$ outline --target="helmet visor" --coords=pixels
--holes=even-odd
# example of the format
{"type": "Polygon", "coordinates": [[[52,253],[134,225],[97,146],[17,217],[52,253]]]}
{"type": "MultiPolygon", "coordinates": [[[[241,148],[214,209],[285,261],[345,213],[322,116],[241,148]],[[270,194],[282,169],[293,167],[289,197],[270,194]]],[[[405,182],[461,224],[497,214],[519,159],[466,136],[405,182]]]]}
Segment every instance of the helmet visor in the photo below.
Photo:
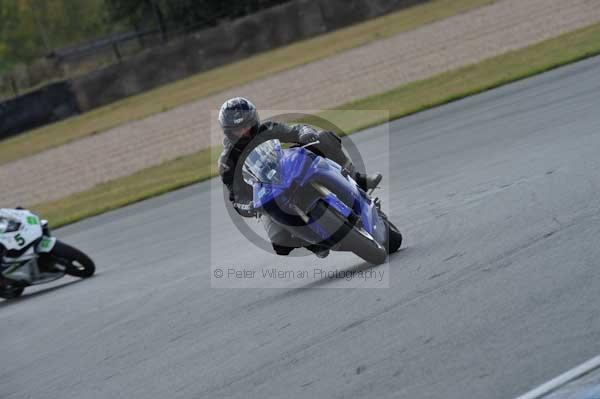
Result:
{"type": "Polygon", "coordinates": [[[235,127],[231,128],[225,128],[224,131],[225,135],[231,138],[239,139],[240,138],[249,136],[251,128],[252,127],[235,127]]]}

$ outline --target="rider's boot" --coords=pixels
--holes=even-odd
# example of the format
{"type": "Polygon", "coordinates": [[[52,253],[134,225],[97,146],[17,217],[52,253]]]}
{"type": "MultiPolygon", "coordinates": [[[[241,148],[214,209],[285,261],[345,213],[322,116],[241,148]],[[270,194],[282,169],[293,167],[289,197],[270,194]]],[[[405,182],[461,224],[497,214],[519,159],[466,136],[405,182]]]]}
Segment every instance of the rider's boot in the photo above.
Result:
{"type": "Polygon", "coordinates": [[[312,244],[314,245],[307,245],[306,248],[312,252],[319,258],[324,258],[328,256],[330,252],[330,250],[324,246],[316,245],[312,244]]]}
{"type": "Polygon", "coordinates": [[[356,174],[356,181],[359,186],[363,191],[367,191],[373,189],[377,187],[381,181],[383,176],[381,173],[367,174],[362,174],[358,172],[356,174]]]}
{"type": "Polygon", "coordinates": [[[285,256],[289,255],[294,248],[295,247],[292,247],[284,246],[273,243],[272,242],[272,246],[276,254],[281,256],[285,256]]]}

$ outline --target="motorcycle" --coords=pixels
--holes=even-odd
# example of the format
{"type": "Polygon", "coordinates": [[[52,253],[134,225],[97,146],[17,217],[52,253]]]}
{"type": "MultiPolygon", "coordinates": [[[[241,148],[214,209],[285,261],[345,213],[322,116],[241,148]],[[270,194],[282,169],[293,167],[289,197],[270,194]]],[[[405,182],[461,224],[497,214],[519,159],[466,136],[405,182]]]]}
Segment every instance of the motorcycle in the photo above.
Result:
{"type": "Polygon", "coordinates": [[[4,253],[0,260],[0,298],[11,299],[21,296],[26,287],[36,285],[48,283],[68,275],[83,278],[91,277],[95,271],[95,264],[85,253],[58,240],[52,236],[46,220],[41,219],[35,214],[27,210],[19,209],[14,210],[2,209],[0,213],[0,253],[4,253]]]}
{"type": "Polygon", "coordinates": [[[338,164],[311,151],[309,147],[317,142],[299,147],[283,148],[279,140],[273,139],[260,144],[249,153],[244,162],[242,173],[245,182],[253,187],[253,207],[260,213],[265,213],[294,236],[304,241],[309,245],[316,245],[335,251],[350,251],[371,264],[380,264],[385,262],[389,254],[398,251],[402,242],[402,234],[381,209],[381,204],[377,198],[373,200],[338,164]]]}

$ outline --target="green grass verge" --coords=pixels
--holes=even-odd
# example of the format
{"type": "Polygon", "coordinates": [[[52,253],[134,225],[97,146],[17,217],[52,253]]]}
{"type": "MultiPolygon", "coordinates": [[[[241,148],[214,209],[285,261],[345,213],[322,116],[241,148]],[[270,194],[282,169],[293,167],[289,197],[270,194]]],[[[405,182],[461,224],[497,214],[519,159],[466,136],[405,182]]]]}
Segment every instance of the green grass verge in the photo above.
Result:
{"type": "Polygon", "coordinates": [[[75,117],[25,133],[3,141],[0,145],[0,165],[118,126],[128,122],[144,118],[221,91],[234,87],[301,65],[383,38],[402,32],[482,6],[492,3],[496,0],[431,0],[430,2],[393,13],[340,30],[273,50],[178,81],[138,95],[133,96],[75,117]]]}
{"type": "Polygon", "coordinates": [[[129,176],[105,183],[83,192],[74,194],[66,198],[30,207],[49,221],[52,227],[58,227],[75,222],[84,218],[100,214],[132,203],[168,192],[210,178],[216,174],[216,166],[219,149],[202,151],[196,154],[182,157],[151,168],[145,169],[129,176]]]}
{"type": "MultiPolygon", "coordinates": [[[[482,62],[399,87],[384,93],[346,104],[335,109],[352,110],[389,110],[392,120],[493,88],[595,55],[600,54],[600,23],[591,27],[557,37],[527,48],[507,53],[482,62]]],[[[215,175],[216,151],[205,150],[197,154],[178,159],[99,186],[91,190],[71,196],[61,200],[32,207],[48,219],[54,227],[66,224],[191,184],[210,178],[215,175]]],[[[356,112],[353,117],[335,121],[336,115],[334,110],[319,115],[326,118],[331,117],[333,122],[349,133],[387,121],[380,119],[371,119],[369,113],[356,112]]]]}

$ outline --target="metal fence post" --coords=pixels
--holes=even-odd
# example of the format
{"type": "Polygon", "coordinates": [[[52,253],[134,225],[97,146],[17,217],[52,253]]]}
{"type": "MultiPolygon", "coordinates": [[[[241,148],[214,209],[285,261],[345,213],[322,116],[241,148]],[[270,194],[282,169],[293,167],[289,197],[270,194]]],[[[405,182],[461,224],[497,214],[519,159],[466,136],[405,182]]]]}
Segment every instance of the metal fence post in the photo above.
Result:
{"type": "Polygon", "coordinates": [[[118,43],[114,40],[111,42],[113,50],[116,56],[119,63],[121,63],[121,60],[122,58],[118,47],[118,43]]]}
{"type": "Polygon", "coordinates": [[[8,75],[11,86],[12,89],[15,97],[20,95],[19,94],[18,87],[15,80],[13,75],[11,74],[8,75]]]}
{"type": "Polygon", "coordinates": [[[164,44],[167,40],[167,33],[164,19],[162,11],[159,5],[155,1],[151,0],[150,1],[150,3],[153,9],[161,34],[161,39],[164,44]]]}

